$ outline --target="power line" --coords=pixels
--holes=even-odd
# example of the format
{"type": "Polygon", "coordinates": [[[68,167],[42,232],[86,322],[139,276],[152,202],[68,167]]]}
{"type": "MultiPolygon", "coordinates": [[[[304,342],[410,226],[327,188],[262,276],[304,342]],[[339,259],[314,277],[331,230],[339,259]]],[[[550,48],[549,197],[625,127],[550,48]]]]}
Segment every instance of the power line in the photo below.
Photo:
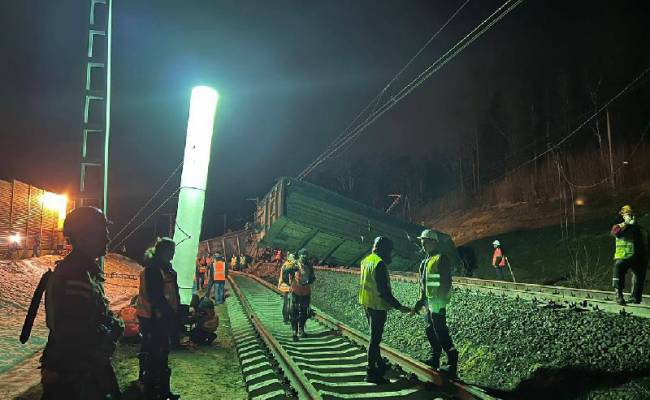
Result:
{"type": "Polygon", "coordinates": [[[629,83],[589,117],[581,123],[572,131],[552,146],[548,147],[546,150],[507,172],[505,175],[508,175],[537,160],[552,151],[558,148],[569,139],[576,134],[594,118],[605,110],[615,101],[634,86],[638,82],[650,71],[650,67],[647,67],[629,83]]]}
{"type": "Polygon", "coordinates": [[[120,241],[120,243],[113,247],[113,251],[120,246],[129,238],[141,227],[154,215],[172,199],[180,190],[180,188],[178,188],[166,199],[151,213],[137,226],[127,235],[120,241]]]}
{"type": "MultiPolygon", "coordinates": [[[[564,167],[561,167],[560,171],[566,183],[575,188],[580,189],[590,189],[605,183],[612,178],[608,175],[601,180],[589,185],[581,185],[575,184],[569,180],[564,171],[564,167]]],[[[650,123],[648,123],[642,133],[639,139],[634,148],[630,154],[626,159],[632,159],[632,158],[643,142],[647,134],[650,129],[650,123]]],[[[619,166],[614,174],[615,175],[619,173],[626,164],[623,164],[619,166]]]]}
{"type": "Polygon", "coordinates": [[[423,83],[431,76],[454,58],[468,46],[490,29],[490,28],[523,2],[523,0],[508,0],[439,58],[400,91],[397,95],[392,97],[382,105],[379,110],[372,114],[362,123],[343,139],[332,149],[323,153],[309,166],[298,175],[298,179],[303,179],[321,164],[332,156],[344,146],[360,135],[365,129],[382,115],[393,107],[423,83]]]}
{"type": "Polygon", "coordinates": [[[158,189],[148,200],[136,213],[122,228],[115,236],[110,240],[109,245],[115,241],[126,229],[148,206],[153,200],[162,190],[172,178],[179,170],[183,164],[182,160],[178,165],[166,179],[158,189]]]}
{"type": "MultiPolygon", "coordinates": [[[[325,151],[326,152],[334,147],[350,133],[348,132],[361,117],[365,114],[367,110],[374,106],[373,110],[369,115],[376,113],[377,105],[384,93],[386,93],[393,83],[398,80],[401,75],[434,40],[451,22],[469,2],[471,0],[466,0],[461,5],[425,43],[416,53],[393,77],[366,106],[361,111],[332,143],[328,147],[325,151]]],[[[306,169],[308,169],[318,161],[319,156],[316,160],[309,165],[306,169]]]]}

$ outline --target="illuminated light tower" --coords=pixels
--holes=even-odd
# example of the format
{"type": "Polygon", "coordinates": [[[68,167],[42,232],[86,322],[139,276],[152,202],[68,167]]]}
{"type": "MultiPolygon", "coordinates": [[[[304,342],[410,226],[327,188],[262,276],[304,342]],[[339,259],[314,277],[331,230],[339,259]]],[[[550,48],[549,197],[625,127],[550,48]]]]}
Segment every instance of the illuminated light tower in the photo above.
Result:
{"type": "Polygon", "coordinates": [[[191,300],[193,283],[195,271],[195,262],[197,254],[203,214],[206,187],[215,115],[219,96],[215,89],[204,86],[193,87],[191,96],[184,157],[176,219],[176,227],[173,240],[177,244],[176,252],[172,262],[177,274],[181,300],[182,304],[189,304],[191,300]]]}

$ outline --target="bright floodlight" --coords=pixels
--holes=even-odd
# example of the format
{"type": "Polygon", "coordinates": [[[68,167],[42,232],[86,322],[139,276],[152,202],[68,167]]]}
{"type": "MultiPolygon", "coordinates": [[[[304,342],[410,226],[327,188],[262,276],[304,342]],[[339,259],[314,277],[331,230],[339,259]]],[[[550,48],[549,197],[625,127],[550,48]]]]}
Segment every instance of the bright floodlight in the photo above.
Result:
{"type": "Polygon", "coordinates": [[[62,230],[64,219],[65,221],[68,200],[66,195],[59,195],[49,192],[45,192],[41,198],[41,200],[43,207],[52,211],[56,211],[58,214],[58,228],[62,230]]]}
{"type": "Polygon", "coordinates": [[[10,242],[15,243],[19,243],[21,239],[21,238],[20,234],[16,233],[16,234],[10,236],[10,242]]]}
{"type": "Polygon", "coordinates": [[[195,262],[198,250],[209,164],[215,114],[219,96],[215,89],[204,86],[199,86],[192,89],[184,155],[184,160],[176,219],[176,227],[173,238],[177,245],[172,267],[177,271],[181,300],[182,304],[190,304],[192,293],[192,287],[195,271],[195,262]]]}

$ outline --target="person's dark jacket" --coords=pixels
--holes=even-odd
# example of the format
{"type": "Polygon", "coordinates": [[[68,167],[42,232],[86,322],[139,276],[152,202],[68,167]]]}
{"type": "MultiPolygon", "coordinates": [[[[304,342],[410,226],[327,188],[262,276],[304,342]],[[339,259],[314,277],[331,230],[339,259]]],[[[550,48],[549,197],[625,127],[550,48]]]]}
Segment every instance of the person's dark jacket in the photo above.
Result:
{"type": "Polygon", "coordinates": [[[157,310],[162,314],[162,318],[172,322],[176,317],[176,313],[170,305],[164,295],[164,281],[160,269],[174,276],[176,297],[180,299],[176,276],[176,272],[172,268],[171,263],[166,263],[155,256],[144,262],[145,270],[145,282],[149,298],[152,308],[152,315],[155,316],[157,310]]]}
{"type": "Polygon", "coordinates": [[[388,284],[389,280],[388,269],[385,263],[381,260],[375,268],[375,279],[377,288],[379,295],[386,303],[395,308],[398,309],[403,307],[399,301],[393,296],[391,289],[388,284]]]}

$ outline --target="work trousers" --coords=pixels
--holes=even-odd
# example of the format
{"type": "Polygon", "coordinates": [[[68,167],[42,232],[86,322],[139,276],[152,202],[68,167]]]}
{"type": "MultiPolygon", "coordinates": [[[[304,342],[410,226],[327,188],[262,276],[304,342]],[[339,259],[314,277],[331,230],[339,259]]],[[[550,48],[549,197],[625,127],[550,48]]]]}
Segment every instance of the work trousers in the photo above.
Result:
{"type": "Polygon", "coordinates": [[[387,310],[377,310],[365,307],[365,312],[370,330],[370,338],[367,357],[368,361],[368,371],[375,371],[380,368],[381,362],[380,346],[387,317],[387,310]]]}
{"type": "Polygon", "coordinates": [[[496,267],[495,270],[496,276],[496,280],[501,280],[501,281],[505,280],[505,271],[504,273],[505,267],[496,267]]]}
{"type": "Polygon", "coordinates": [[[288,323],[290,319],[290,311],[291,313],[290,306],[290,300],[289,295],[291,295],[287,292],[283,292],[283,302],[282,311],[283,321],[284,323],[288,323]]]}
{"type": "Polygon", "coordinates": [[[294,332],[304,331],[306,320],[308,319],[309,315],[308,315],[310,303],[310,295],[298,295],[291,293],[291,309],[292,315],[291,322],[292,328],[294,332]]]}
{"type": "Polygon", "coordinates": [[[217,337],[217,336],[214,332],[206,331],[198,327],[193,329],[190,333],[190,340],[194,343],[202,345],[208,345],[212,343],[217,337]]]}
{"type": "Polygon", "coordinates": [[[214,281],[213,283],[214,289],[214,293],[215,303],[218,304],[222,304],[224,301],[224,291],[225,281],[214,281]]]}
{"type": "Polygon", "coordinates": [[[164,381],[169,379],[170,370],[168,366],[168,359],[171,334],[172,327],[170,322],[158,319],[139,317],[140,327],[142,338],[140,353],[140,376],[146,385],[158,386],[164,381]]]}
{"type": "Polygon", "coordinates": [[[446,319],[446,310],[444,307],[440,312],[436,313],[432,312],[428,309],[425,318],[426,325],[425,332],[431,347],[433,358],[439,357],[443,349],[448,355],[450,351],[455,350],[449,331],[446,319]]]}
{"type": "Polygon", "coordinates": [[[631,270],[633,275],[632,282],[632,298],[637,302],[641,302],[646,275],[646,270],[647,266],[642,261],[635,257],[632,257],[627,259],[615,260],[613,272],[613,278],[612,282],[613,286],[619,293],[623,292],[625,284],[625,278],[628,270],[631,270]]]}

